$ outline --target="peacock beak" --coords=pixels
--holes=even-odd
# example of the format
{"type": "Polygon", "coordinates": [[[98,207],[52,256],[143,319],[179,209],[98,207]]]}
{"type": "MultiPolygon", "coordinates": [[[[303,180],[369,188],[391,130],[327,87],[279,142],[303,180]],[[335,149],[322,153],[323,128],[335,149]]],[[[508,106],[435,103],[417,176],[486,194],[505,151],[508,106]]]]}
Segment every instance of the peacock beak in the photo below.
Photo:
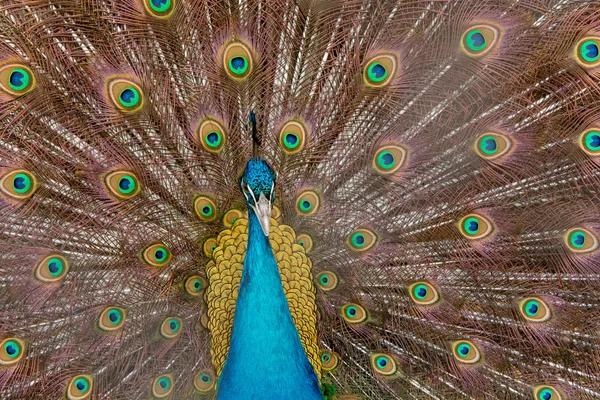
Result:
{"type": "Polygon", "coordinates": [[[259,199],[255,204],[251,206],[257,216],[264,234],[267,236],[269,235],[270,227],[270,221],[272,209],[271,201],[267,199],[263,193],[260,193],[259,199]]]}

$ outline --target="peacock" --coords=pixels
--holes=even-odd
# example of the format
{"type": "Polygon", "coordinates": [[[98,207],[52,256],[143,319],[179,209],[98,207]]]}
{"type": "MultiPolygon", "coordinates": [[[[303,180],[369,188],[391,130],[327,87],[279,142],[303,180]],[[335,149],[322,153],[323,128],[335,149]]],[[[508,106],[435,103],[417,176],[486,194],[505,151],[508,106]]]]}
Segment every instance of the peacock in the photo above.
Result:
{"type": "Polygon", "coordinates": [[[372,400],[517,399],[548,400],[600,399],[600,0],[1,0],[0,5],[0,399],[63,399],[372,400]]]}

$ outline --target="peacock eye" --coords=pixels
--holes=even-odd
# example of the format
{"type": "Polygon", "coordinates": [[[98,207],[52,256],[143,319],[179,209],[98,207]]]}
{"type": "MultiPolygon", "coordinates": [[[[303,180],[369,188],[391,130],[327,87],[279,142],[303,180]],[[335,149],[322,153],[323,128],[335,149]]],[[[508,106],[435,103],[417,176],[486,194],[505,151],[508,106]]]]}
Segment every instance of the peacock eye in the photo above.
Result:
{"type": "Polygon", "coordinates": [[[372,87],[383,87],[389,84],[396,73],[397,65],[398,64],[396,56],[389,54],[383,54],[370,59],[366,64],[363,73],[363,79],[366,85],[372,87]]]}
{"type": "Polygon", "coordinates": [[[226,137],[222,122],[212,118],[205,118],[200,121],[195,130],[195,138],[206,151],[213,153],[220,153],[222,150],[226,141],[226,137]]]}
{"type": "Polygon", "coordinates": [[[481,357],[479,349],[471,342],[466,340],[463,340],[452,343],[452,349],[455,359],[462,363],[469,364],[474,364],[480,361],[481,357]]]}
{"type": "Polygon", "coordinates": [[[172,392],[173,388],[173,380],[171,374],[164,374],[154,379],[152,387],[152,393],[155,398],[164,398],[168,396],[172,392]]]}
{"type": "Polygon", "coordinates": [[[26,170],[16,170],[8,173],[3,176],[0,181],[0,190],[7,196],[14,199],[21,200],[25,199],[33,195],[37,187],[37,181],[34,175],[30,172],[26,170]]]}
{"type": "Polygon", "coordinates": [[[202,371],[195,375],[193,384],[196,389],[201,392],[208,392],[214,388],[214,380],[211,373],[207,371],[202,371]]]}
{"type": "Polygon", "coordinates": [[[210,222],[216,220],[216,207],[214,202],[209,198],[205,196],[198,196],[194,201],[194,209],[196,213],[201,220],[205,222],[210,222]]]}
{"type": "Polygon", "coordinates": [[[426,282],[418,282],[409,286],[409,293],[412,299],[416,304],[426,306],[435,304],[439,299],[439,294],[435,288],[430,284],[426,282]]]}
{"type": "Polygon", "coordinates": [[[555,388],[551,386],[544,385],[534,388],[534,395],[536,400],[562,400],[562,396],[555,388]]]}
{"type": "Polygon", "coordinates": [[[582,66],[586,68],[594,68],[600,65],[600,38],[596,37],[587,37],[580,40],[577,44],[575,48],[575,58],[578,63],[582,66]]]}
{"type": "Polygon", "coordinates": [[[179,317],[168,317],[162,322],[160,332],[163,337],[170,339],[176,338],[181,333],[181,329],[182,321],[179,317]]]}
{"type": "Polygon", "coordinates": [[[320,204],[320,199],[316,191],[308,190],[303,192],[297,197],[296,202],[296,210],[299,215],[308,216],[316,213],[319,208],[320,204]]]}
{"type": "Polygon", "coordinates": [[[552,315],[549,305],[542,300],[538,298],[533,297],[531,298],[527,298],[521,301],[520,304],[519,309],[522,315],[527,321],[534,322],[544,322],[550,319],[552,315]]]}
{"type": "Polygon", "coordinates": [[[193,296],[198,296],[206,285],[205,280],[201,276],[195,275],[186,279],[185,284],[185,288],[187,293],[193,296]]]}
{"type": "Polygon", "coordinates": [[[64,278],[64,277],[68,271],[68,262],[66,258],[58,254],[53,254],[46,257],[36,264],[34,275],[37,280],[44,282],[57,282],[64,278]]]}
{"type": "Polygon", "coordinates": [[[108,93],[111,100],[118,110],[129,113],[140,110],[143,104],[143,100],[142,91],[139,85],[128,79],[118,78],[111,78],[108,83],[108,93]]]}
{"type": "Polygon", "coordinates": [[[377,237],[375,233],[367,229],[362,228],[355,231],[350,234],[346,240],[347,245],[353,250],[358,252],[362,252],[368,250],[374,246],[377,241],[377,237]]]}
{"type": "Polygon", "coordinates": [[[591,156],[595,156],[600,155],[600,130],[593,128],[595,129],[589,129],[583,132],[583,133],[580,137],[579,141],[580,145],[584,152],[591,156]]]}
{"type": "Polygon", "coordinates": [[[122,327],[125,321],[126,313],[124,309],[119,307],[107,307],[101,314],[99,318],[98,325],[102,330],[107,331],[113,331],[118,329],[122,327]]]}
{"type": "Polygon", "coordinates": [[[459,223],[459,226],[461,234],[468,239],[472,239],[472,240],[485,238],[493,232],[493,227],[491,223],[487,219],[480,215],[474,214],[469,214],[462,218],[459,223]]]}
{"type": "Polygon", "coordinates": [[[306,127],[299,121],[293,120],[285,123],[280,131],[279,138],[280,146],[286,154],[293,154],[301,151],[304,147],[308,133],[306,127]]]}
{"type": "Polygon", "coordinates": [[[172,255],[169,249],[163,244],[158,243],[151,245],[144,250],[142,254],[143,260],[149,265],[153,267],[162,267],[168,264],[171,259],[172,255]]]}
{"type": "Polygon", "coordinates": [[[498,158],[509,152],[512,146],[512,142],[507,136],[495,133],[485,133],[476,140],[475,149],[478,155],[483,158],[490,160],[498,158]]]}
{"type": "Polygon", "coordinates": [[[376,151],[373,160],[373,168],[379,173],[385,175],[393,174],[395,172],[405,165],[406,160],[407,150],[400,146],[391,145],[382,147],[376,151]]]}
{"type": "Polygon", "coordinates": [[[576,228],[568,231],[565,237],[565,241],[570,251],[577,253],[588,253],[593,251],[598,248],[598,239],[593,233],[586,229],[582,228],[576,228]]]}
{"type": "Polygon", "coordinates": [[[21,360],[24,355],[25,343],[21,339],[15,338],[5,338],[0,344],[0,365],[3,366],[12,365],[16,363],[21,360]]]}
{"type": "Polygon", "coordinates": [[[141,187],[137,178],[133,173],[127,171],[117,170],[106,174],[104,178],[104,184],[110,194],[119,199],[129,199],[139,194],[141,187]]]}
{"type": "Polygon", "coordinates": [[[482,56],[490,51],[496,44],[498,40],[499,34],[498,28],[488,25],[479,25],[470,28],[463,34],[461,42],[461,49],[468,55],[474,57],[482,56]]]}
{"type": "Polygon", "coordinates": [[[322,368],[325,371],[331,371],[335,369],[338,365],[339,363],[339,358],[335,353],[328,351],[322,351],[320,357],[322,368]]]}
{"type": "Polygon", "coordinates": [[[361,306],[357,304],[353,303],[349,303],[342,307],[342,316],[348,323],[353,324],[358,324],[362,323],[366,321],[368,317],[366,310],[361,306]]]}
{"type": "Polygon", "coordinates": [[[160,17],[164,18],[170,16],[174,10],[175,6],[175,0],[142,0],[146,9],[150,15],[152,15],[156,17],[160,17]]]}
{"type": "Polygon", "coordinates": [[[205,255],[210,258],[213,254],[215,248],[216,250],[217,242],[216,238],[212,237],[207,239],[206,239],[204,243],[203,244],[203,250],[205,255]]]}
{"type": "Polygon", "coordinates": [[[71,379],[67,389],[67,399],[72,400],[84,400],[90,398],[92,390],[93,382],[92,377],[88,375],[77,375],[71,379]]]}
{"type": "Polygon", "coordinates": [[[243,217],[243,213],[239,210],[235,209],[229,209],[225,214],[223,218],[223,223],[227,228],[231,228],[236,221],[243,217]]]}
{"type": "Polygon", "coordinates": [[[244,43],[235,41],[228,44],[223,51],[223,62],[225,70],[230,77],[238,80],[242,80],[248,77],[252,71],[253,65],[250,48],[244,43]]]}
{"type": "Polygon", "coordinates": [[[371,355],[371,364],[375,372],[380,373],[378,374],[389,376],[395,374],[397,371],[397,366],[395,360],[391,356],[384,354],[380,353],[376,353],[371,355]]]}
{"type": "Polygon", "coordinates": [[[35,80],[32,71],[26,66],[22,64],[9,64],[0,67],[0,87],[9,94],[15,96],[20,96],[29,92],[35,87],[35,80]]]}
{"type": "Polygon", "coordinates": [[[306,253],[310,252],[313,246],[313,241],[311,237],[307,234],[299,234],[296,239],[296,242],[304,248],[306,253]]]}
{"type": "Polygon", "coordinates": [[[316,279],[320,288],[325,291],[329,291],[335,289],[338,284],[338,279],[337,275],[333,272],[329,271],[324,271],[317,275],[316,279]]]}

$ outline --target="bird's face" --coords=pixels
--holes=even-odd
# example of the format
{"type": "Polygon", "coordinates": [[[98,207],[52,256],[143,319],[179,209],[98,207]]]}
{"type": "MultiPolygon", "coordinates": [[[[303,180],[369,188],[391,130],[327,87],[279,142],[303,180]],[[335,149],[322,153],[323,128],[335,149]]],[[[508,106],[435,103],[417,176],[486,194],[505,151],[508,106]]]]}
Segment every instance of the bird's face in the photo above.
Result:
{"type": "Polygon", "coordinates": [[[255,212],[261,225],[264,234],[268,237],[270,226],[270,221],[272,206],[274,198],[275,174],[263,158],[251,159],[248,162],[243,174],[239,180],[242,192],[246,199],[247,206],[255,212]]]}

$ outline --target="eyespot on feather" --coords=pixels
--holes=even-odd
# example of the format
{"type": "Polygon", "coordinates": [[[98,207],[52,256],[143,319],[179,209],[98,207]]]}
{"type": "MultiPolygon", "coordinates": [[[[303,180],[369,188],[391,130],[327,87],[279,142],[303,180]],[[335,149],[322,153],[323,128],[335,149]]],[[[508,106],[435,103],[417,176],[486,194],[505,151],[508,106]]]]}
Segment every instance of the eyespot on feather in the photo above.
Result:
{"type": "Polygon", "coordinates": [[[93,378],[89,375],[81,374],[73,377],[67,385],[67,389],[66,396],[68,400],[86,400],[90,398],[92,393],[93,385],[93,378]]]}
{"type": "Polygon", "coordinates": [[[372,162],[372,166],[375,171],[383,175],[389,175],[396,172],[405,165],[407,156],[407,151],[404,147],[395,145],[388,145],[380,148],[376,151],[372,162]]]}
{"type": "Polygon", "coordinates": [[[187,278],[184,283],[185,289],[187,293],[193,296],[197,296],[201,294],[203,289],[206,287],[206,281],[200,275],[194,275],[187,278]]]}
{"type": "Polygon", "coordinates": [[[151,15],[155,17],[162,18],[166,18],[172,15],[175,8],[176,0],[141,0],[147,12],[151,15]]]}
{"type": "Polygon", "coordinates": [[[398,61],[396,56],[392,54],[382,54],[372,58],[367,61],[363,70],[363,81],[368,87],[380,88],[388,85],[396,74],[398,67],[398,61]]]}
{"type": "Polygon", "coordinates": [[[588,230],[580,227],[571,229],[565,234],[564,239],[566,245],[569,250],[575,253],[583,254],[592,252],[598,249],[598,239],[595,234],[588,230]]]}
{"type": "Polygon", "coordinates": [[[577,63],[587,69],[597,68],[600,64],[600,37],[590,36],[589,37],[585,37],[577,42],[574,51],[574,56],[577,63]]]}
{"type": "Polygon", "coordinates": [[[67,259],[63,256],[57,253],[53,253],[45,257],[36,264],[34,271],[34,277],[39,281],[47,283],[52,283],[60,281],[65,277],[69,269],[69,264],[67,259]]]}
{"type": "Polygon", "coordinates": [[[535,297],[531,297],[523,299],[519,303],[519,310],[521,314],[527,321],[536,323],[545,322],[549,320],[552,316],[552,312],[550,306],[545,302],[539,298],[535,297]]]}
{"type": "Polygon", "coordinates": [[[334,272],[330,271],[324,271],[317,275],[316,280],[318,287],[325,291],[329,291],[335,289],[338,284],[338,277],[334,272]]]}
{"type": "Polygon", "coordinates": [[[316,191],[310,190],[306,190],[299,194],[296,200],[296,211],[298,215],[307,216],[312,215],[317,212],[320,206],[320,200],[319,196],[316,191]]]}
{"type": "Polygon", "coordinates": [[[245,216],[243,214],[240,210],[234,209],[229,209],[225,214],[223,218],[223,223],[225,227],[230,228],[232,227],[237,220],[245,216]]]}
{"type": "Polygon", "coordinates": [[[465,31],[461,39],[461,48],[464,53],[472,57],[479,57],[486,54],[498,44],[500,33],[499,28],[486,24],[480,24],[472,27],[465,31]]]}
{"type": "Polygon", "coordinates": [[[343,306],[341,310],[342,316],[348,323],[353,324],[358,324],[362,323],[366,321],[368,317],[366,310],[361,306],[355,303],[350,303],[343,306]]]}
{"type": "Polygon", "coordinates": [[[578,142],[582,150],[587,154],[593,157],[600,155],[600,128],[592,128],[584,131],[580,136],[578,142]]]}
{"type": "Polygon", "coordinates": [[[142,90],[138,84],[129,79],[115,77],[108,79],[107,87],[108,95],[114,106],[120,111],[127,113],[133,113],[139,111],[142,107],[144,103],[144,98],[142,90]]]}
{"type": "Polygon", "coordinates": [[[35,176],[30,172],[23,169],[15,170],[5,173],[0,180],[0,189],[5,196],[17,200],[23,200],[31,197],[37,188],[37,181],[35,176]]]}
{"type": "Polygon", "coordinates": [[[0,88],[10,95],[17,97],[25,94],[34,89],[36,85],[35,76],[29,67],[23,64],[17,63],[10,63],[0,67],[0,88]]]}
{"type": "Polygon", "coordinates": [[[99,328],[105,331],[114,331],[120,329],[125,322],[126,314],[126,310],[120,307],[115,307],[111,306],[104,309],[100,316],[98,320],[98,324],[99,328]]]}
{"type": "Polygon", "coordinates": [[[433,305],[439,301],[440,297],[438,292],[431,284],[422,281],[411,284],[408,288],[411,299],[418,305],[425,306],[429,306],[433,305]]]}
{"type": "Polygon", "coordinates": [[[474,364],[478,363],[481,359],[481,354],[479,350],[471,341],[467,340],[460,340],[452,343],[452,352],[455,359],[461,363],[468,364],[474,364]]]}
{"type": "Polygon", "coordinates": [[[321,363],[322,367],[323,370],[327,372],[332,371],[338,367],[339,363],[339,358],[337,354],[333,352],[326,350],[322,350],[320,356],[321,363]]]}
{"type": "Polygon", "coordinates": [[[213,375],[209,371],[205,370],[201,371],[195,375],[193,383],[195,389],[201,392],[208,392],[213,390],[215,384],[213,375]]]}
{"type": "Polygon", "coordinates": [[[168,397],[171,393],[173,389],[173,380],[172,375],[168,374],[164,374],[155,378],[152,385],[152,395],[156,398],[164,398],[168,397]]]}
{"type": "Polygon", "coordinates": [[[472,213],[467,215],[460,220],[458,225],[461,234],[466,238],[470,240],[475,240],[482,239],[488,236],[492,233],[494,229],[492,223],[486,218],[481,215],[476,214],[472,213]]]}
{"type": "Polygon", "coordinates": [[[177,317],[167,317],[162,323],[160,328],[160,332],[162,336],[168,339],[173,339],[179,336],[181,332],[182,328],[182,320],[177,317]]]}
{"type": "Polygon", "coordinates": [[[563,398],[558,390],[552,386],[546,385],[541,385],[534,388],[533,393],[536,400],[562,400],[563,398]]]}
{"type": "Polygon", "coordinates": [[[248,45],[240,41],[234,41],[226,45],[223,51],[223,66],[228,76],[236,80],[244,80],[252,73],[253,65],[252,53],[248,45]]]}
{"type": "Polygon", "coordinates": [[[374,371],[379,374],[386,376],[394,375],[397,371],[397,366],[395,360],[389,355],[381,353],[375,353],[371,355],[371,365],[374,371]]]}
{"type": "Polygon", "coordinates": [[[313,246],[313,241],[310,235],[306,234],[299,234],[296,238],[296,243],[297,243],[303,247],[304,247],[306,253],[310,252],[313,246]]]}
{"type": "Polygon", "coordinates": [[[488,160],[496,159],[508,153],[512,147],[512,142],[509,137],[498,133],[489,132],[479,136],[475,143],[475,152],[481,157],[488,160]]]}
{"type": "Polygon", "coordinates": [[[172,257],[172,254],[168,247],[161,243],[157,243],[149,246],[143,251],[142,256],[143,261],[147,264],[152,267],[163,267],[167,265],[170,261],[172,257]]]}
{"type": "Polygon", "coordinates": [[[121,200],[126,200],[132,198],[140,193],[141,186],[136,176],[131,172],[123,170],[116,170],[118,171],[113,171],[106,174],[103,179],[104,185],[110,195],[121,200]]]}
{"type": "Polygon", "coordinates": [[[280,131],[279,138],[279,143],[285,154],[294,154],[302,150],[306,143],[308,136],[308,131],[304,124],[297,120],[291,120],[284,124],[280,131]]]}
{"type": "Polygon", "coordinates": [[[0,343],[0,366],[8,366],[13,365],[17,363],[22,359],[25,354],[26,346],[24,341],[18,338],[11,337],[3,339],[0,343]]]}
{"type": "Polygon", "coordinates": [[[196,213],[201,220],[205,222],[211,222],[215,220],[217,216],[217,211],[215,203],[207,196],[197,196],[194,200],[194,209],[196,213]]]}
{"type": "Polygon", "coordinates": [[[203,244],[203,249],[204,253],[207,257],[211,258],[214,250],[217,246],[217,242],[216,238],[212,237],[214,238],[207,238],[203,244]]]}
{"type": "Polygon", "coordinates": [[[221,152],[226,142],[226,133],[222,121],[212,118],[203,118],[198,124],[195,130],[195,138],[206,151],[217,154],[221,152]]]}
{"type": "Polygon", "coordinates": [[[368,250],[372,248],[376,245],[377,241],[377,235],[373,232],[365,228],[361,228],[351,233],[346,239],[346,243],[349,248],[355,251],[359,252],[363,252],[368,250]]]}

